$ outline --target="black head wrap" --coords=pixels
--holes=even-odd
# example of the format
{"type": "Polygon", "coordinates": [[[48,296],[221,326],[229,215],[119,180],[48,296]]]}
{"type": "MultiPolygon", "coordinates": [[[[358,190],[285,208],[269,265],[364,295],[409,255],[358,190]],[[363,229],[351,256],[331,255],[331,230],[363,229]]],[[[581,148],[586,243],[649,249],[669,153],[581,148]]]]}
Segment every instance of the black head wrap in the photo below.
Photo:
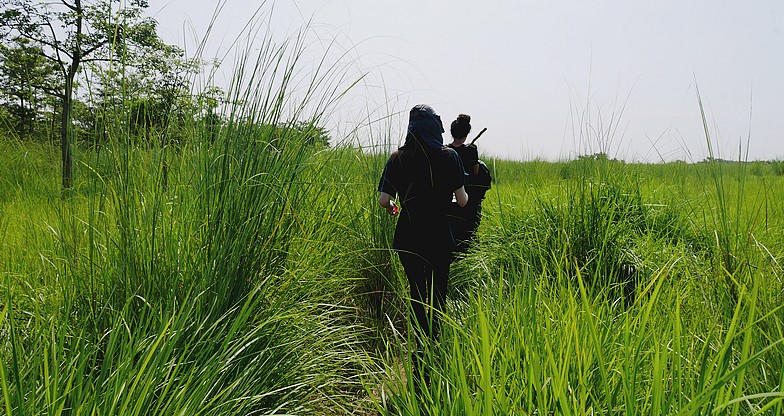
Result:
{"type": "Polygon", "coordinates": [[[407,141],[412,137],[424,145],[431,148],[439,148],[443,147],[443,138],[442,134],[444,131],[443,125],[440,118],[430,106],[424,104],[420,104],[413,107],[410,111],[408,129],[407,141]]]}

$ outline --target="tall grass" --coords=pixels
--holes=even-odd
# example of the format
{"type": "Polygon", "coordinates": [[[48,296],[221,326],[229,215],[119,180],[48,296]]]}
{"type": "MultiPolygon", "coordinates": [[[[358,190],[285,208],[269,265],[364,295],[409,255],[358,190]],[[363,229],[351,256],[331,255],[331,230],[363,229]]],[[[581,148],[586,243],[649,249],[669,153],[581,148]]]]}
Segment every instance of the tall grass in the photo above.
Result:
{"type": "MultiPolygon", "coordinates": [[[[432,369],[431,386],[420,389],[404,320],[402,274],[388,248],[393,222],[375,207],[375,181],[384,159],[343,147],[300,156],[282,149],[272,156],[288,161],[257,176],[241,157],[267,160],[253,146],[270,143],[240,122],[233,132],[246,131],[244,152],[235,152],[228,166],[221,165],[221,152],[207,147],[169,153],[169,187],[161,191],[160,151],[130,150],[132,172],[124,176],[111,167],[118,149],[103,152],[104,163],[94,162],[92,182],[66,202],[57,197],[57,180],[46,190],[17,193],[2,205],[7,231],[3,259],[3,407],[9,414],[69,413],[167,414],[180,412],[214,414],[354,414],[368,412],[373,399],[384,414],[706,414],[775,414],[782,410],[782,303],[780,215],[749,225],[757,239],[744,248],[749,266],[735,276],[737,301],[728,298],[724,270],[713,266],[717,251],[711,218],[693,215],[715,208],[703,164],[685,166],[588,165],[575,168],[580,176],[562,176],[564,163],[554,163],[537,183],[500,179],[485,202],[484,217],[473,251],[454,266],[450,299],[439,344],[425,350],[425,361],[432,369]],[[608,267],[612,259],[634,261],[636,275],[632,293],[613,288],[619,267],[608,267]],[[128,181],[137,209],[126,212],[116,208],[120,180],[128,181]],[[227,241],[232,250],[212,246],[222,242],[214,234],[260,245],[282,257],[227,241]],[[369,287],[377,287],[389,303],[370,309],[369,287]],[[204,180],[205,168],[226,169],[231,175],[207,171],[220,179],[204,180]],[[242,256],[262,255],[247,264],[242,256]],[[124,223],[138,232],[123,234],[124,223]]],[[[774,176],[747,176],[745,198],[767,195],[770,210],[780,212],[774,176]]],[[[497,161],[498,171],[532,171],[526,164],[497,161]]],[[[4,182],[22,189],[35,173],[4,182]]],[[[747,221],[754,210],[727,213],[732,220],[747,221]]],[[[218,145],[230,138],[222,130],[218,145]]]]}
{"type": "MultiPolygon", "coordinates": [[[[441,337],[418,354],[407,326],[405,278],[390,245],[395,221],[376,206],[376,185],[386,156],[344,146],[318,149],[296,123],[317,124],[354,81],[338,66],[320,60],[315,70],[305,65],[308,42],[301,35],[279,43],[269,36],[240,53],[220,128],[191,120],[176,141],[138,140],[125,131],[123,113],[109,113],[108,143],[76,152],[80,174],[68,199],[59,198],[55,150],[39,144],[0,139],[0,285],[0,407],[6,415],[71,414],[402,414],[406,415],[569,414],[781,414],[784,409],[784,286],[781,263],[784,252],[782,177],[773,171],[750,175],[744,162],[638,165],[593,157],[563,163],[492,161],[496,183],[485,201],[477,242],[453,268],[441,337]],[[421,386],[419,359],[430,368],[430,385],[421,386]]],[[[394,142],[389,130],[378,130],[377,142],[394,142]]]]}
{"type": "MultiPolygon", "coordinates": [[[[437,347],[427,351],[425,361],[433,368],[431,385],[417,388],[412,369],[397,370],[393,361],[386,370],[392,380],[385,414],[777,414],[784,402],[782,360],[784,345],[781,272],[779,234],[759,233],[767,238],[735,247],[743,250],[747,266],[727,278],[727,269],[714,267],[716,255],[723,249],[714,239],[719,222],[692,219],[693,214],[721,209],[710,195],[711,182],[704,182],[703,164],[691,165],[675,176],[671,166],[638,166],[603,160],[580,160],[561,164],[571,174],[556,175],[558,163],[548,168],[553,174],[533,187],[523,174],[521,183],[509,184],[501,179],[486,202],[478,239],[468,256],[453,267],[450,304],[444,315],[444,332],[437,347]],[[624,261],[633,266],[633,286],[625,286],[624,261]],[[683,173],[695,180],[681,182],[683,173]],[[727,296],[732,283],[736,297],[727,296]],[[683,186],[678,193],[667,192],[683,186]]],[[[759,206],[757,188],[769,189],[762,178],[744,177],[746,191],[735,195],[746,204],[759,206]]],[[[742,210],[725,212],[727,221],[746,223],[749,231],[760,230],[760,224],[742,210]]],[[[401,353],[406,363],[406,342],[401,338],[401,353]]],[[[518,165],[521,172],[530,172],[530,166],[518,165]]]]}
{"type": "MultiPolygon", "coordinates": [[[[333,233],[347,225],[341,214],[336,221],[316,209],[343,194],[339,184],[322,182],[325,174],[310,136],[293,128],[299,122],[315,124],[350,84],[341,66],[323,64],[313,71],[305,69],[306,34],[277,43],[269,33],[253,45],[262,47],[256,56],[243,51],[230,90],[224,125],[217,131],[195,124],[185,126],[188,141],[136,141],[125,129],[124,113],[107,113],[109,143],[78,153],[81,176],[67,200],[47,199],[57,189],[30,181],[31,166],[24,166],[25,175],[4,176],[3,208],[6,242],[3,249],[2,352],[2,399],[7,414],[354,414],[368,406],[357,375],[362,372],[362,327],[356,317],[359,304],[354,298],[360,262],[347,255],[336,260],[331,254],[356,248],[357,237],[335,243],[333,233]],[[5,212],[29,227],[12,226],[5,212]]],[[[34,160],[44,166],[53,158],[40,156],[34,160]]]]}

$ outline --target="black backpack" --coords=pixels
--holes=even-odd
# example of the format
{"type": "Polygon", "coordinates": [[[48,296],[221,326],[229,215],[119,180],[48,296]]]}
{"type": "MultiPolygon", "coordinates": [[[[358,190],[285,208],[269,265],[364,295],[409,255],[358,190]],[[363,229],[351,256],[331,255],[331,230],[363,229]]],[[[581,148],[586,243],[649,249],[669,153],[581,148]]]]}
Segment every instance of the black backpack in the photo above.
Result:
{"type": "Polygon", "coordinates": [[[492,186],[492,176],[490,171],[486,164],[482,161],[478,159],[479,169],[477,174],[468,176],[466,183],[466,191],[469,196],[469,200],[480,201],[484,198],[486,193],[492,186]]]}

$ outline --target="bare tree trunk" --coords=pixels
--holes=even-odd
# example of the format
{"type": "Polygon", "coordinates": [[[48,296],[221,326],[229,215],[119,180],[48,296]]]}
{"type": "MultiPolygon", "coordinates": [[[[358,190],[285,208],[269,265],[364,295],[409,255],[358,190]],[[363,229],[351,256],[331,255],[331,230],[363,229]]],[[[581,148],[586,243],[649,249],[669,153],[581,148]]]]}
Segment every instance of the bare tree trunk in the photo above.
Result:
{"type": "Polygon", "coordinates": [[[62,165],[62,187],[64,191],[71,187],[72,179],[72,152],[70,142],[70,132],[73,84],[73,80],[74,76],[69,73],[66,79],[65,92],[63,99],[63,107],[61,113],[60,130],[62,165]]]}
{"type": "Polygon", "coordinates": [[[72,8],[76,14],[76,22],[75,20],[76,32],[75,39],[76,43],[74,48],[71,61],[66,74],[60,133],[61,137],[62,167],[62,186],[63,190],[70,189],[72,182],[72,152],[70,140],[73,92],[74,82],[82,57],[82,49],[81,42],[83,18],[83,9],[81,5],[81,0],[75,0],[75,4],[72,8]]]}

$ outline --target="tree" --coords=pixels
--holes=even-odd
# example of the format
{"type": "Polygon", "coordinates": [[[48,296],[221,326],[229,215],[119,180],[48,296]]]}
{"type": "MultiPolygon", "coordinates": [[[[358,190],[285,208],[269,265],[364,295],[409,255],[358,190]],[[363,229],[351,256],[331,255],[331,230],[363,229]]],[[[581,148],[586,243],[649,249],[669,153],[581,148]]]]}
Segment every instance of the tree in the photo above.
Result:
{"type": "Polygon", "coordinates": [[[119,0],[64,0],[48,3],[31,0],[7,0],[0,10],[0,33],[11,39],[26,39],[41,50],[41,56],[58,66],[62,87],[58,94],[62,105],[60,112],[60,136],[62,159],[62,188],[70,189],[72,177],[71,125],[75,82],[82,65],[89,62],[106,61],[113,57],[122,60],[131,50],[159,44],[154,19],[142,17],[142,12],[148,5],[146,0],[131,0],[127,3],[119,0]]]}
{"type": "Polygon", "coordinates": [[[32,134],[43,112],[43,107],[47,105],[47,95],[59,90],[56,65],[44,58],[40,47],[32,46],[29,40],[22,38],[17,38],[5,44],[0,44],[0,99],[7,111],[17,132],[24,134],[32,134]]]}
{"type": "MultiPolygon", "coordinates": [[[[147,47],[143,54],[127,53],[124,65],[119,67],[92,64],[86,65],[97,80],[85,100],[94,113],[91,117],[100,124],[107,123],[127,134],[129,139],[143,138],[151,145],[153,138],[164,144],[169,141],[171,133],[176,133],[194,109],[194,99],[191,95],[191,76],[201,69],[198,60],[186,58],[183,50],[178,47],[158,42],[147,47]]],[[[98,125],[97,131],[102,131],[103,127],[98,125]]]]}
{"type": "Polygon", "coordinates": [[[312,146],[318,149],[321,149],[329,147],[330,136],[328,131],[323,127],[316,125],[314,121],[304,122],[306,121],[296,121],[291,127],[299,137],[304,138],[304,144],[312,146]]]}
{"type": "Polygon", "coordinates": [[[196,108],[200,109],[199,113],[197,116],[201,126],[204,130],[205,137],[210,143],[214,143],[217,139],[220,132],[225,123],[224,119],[217,111],[219,107],[225,104],[224,91],[219,87],[213,85],[206,88],[200,93],[195,96],[195,102],[196,108]]]}
{"type": "Polygon", "coordinates": [[[202,67],[197,60],[186,58],[184,52],[180,47],[160,43],[139,59],[132,72],[117,80],[121,84],[125,90],[125,95],[132,98],[126,109],[129,113],[129,127],[132,133],[138,134],[142,132],[149,138],[151,130],[158,132],[162,143],[167,141],[167,133],[174,128],[180,127],[194,105],[190,90],[190,77],[202,67]]]}

